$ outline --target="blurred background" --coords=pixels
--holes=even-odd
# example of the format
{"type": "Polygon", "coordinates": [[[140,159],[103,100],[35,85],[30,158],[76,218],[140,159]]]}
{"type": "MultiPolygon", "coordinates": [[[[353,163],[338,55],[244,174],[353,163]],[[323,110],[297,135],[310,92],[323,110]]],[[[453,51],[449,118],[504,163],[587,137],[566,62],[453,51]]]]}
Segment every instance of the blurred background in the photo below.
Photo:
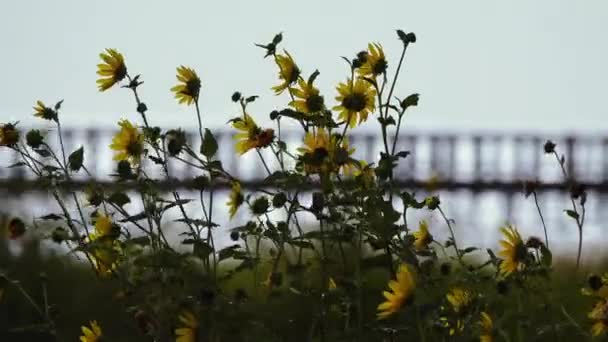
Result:
{"type": "MultiPolygon", "coordinates": [[[[218,133],[220,157],[230,172],[254,183],[265,176],[254,154],[236,159],[227,120],[239,114],[239,108],[229,100],[234,91],[261,96],[249,109],[260,125],[269,124],[268,113],[286,107],[288,98],[275,96],[270,88],[277,83],[277,68],[253,43],[267,43],[277,32],[284,32],[281,46],[290,52],[306,77],[316,69],[321,72],[316,82],[329,105],[333,103],[336,85],[350,74],[341,56],[353,56],[370,42],[381,42],[389,59],[389,74],[393,73],[401,48],[394,29],[416,32],[418,41],[407,50],[406,63],[395,92],[400,98],[420,92],[420,104],[409,111],[398,146],[413,153],[399,166],[397,178],[404,188],[414,189],[422,196],[432,192],[440,195],[448,216],[456,221],[457,237],[467,243],[496,248],[498,227],[508,221],[517,225],[524,234],[542,236],[542,228],[533,200],[522,195],[523,180],[539,180],[543,185],[538,196],[556,254],[573,256],[577,234],[575,223],[562,212],[571,205],[556,158],[543,152],[543,144],[548,138],[557,143],[557,150],[567,156],[566,169],[589,190],[583,260],[592,260],[608,241],[604,229],[608,188],[608,141],[605,99],[608,51],[605,34],[608,30],[608,2],[600,1],[516,0],[502,3],[474,0],[454,2],[420,1],[228,1],[209,3],[198,1],[163,2],[110,0],[91,2],[72,0],[42,1],[1,1],[0,6],[0,39],[3,49],[0,59],[0,122],[18,122],[21,128],[37,127],[46,131],[52,143],[56,130],[31,115],[36,99],[52,104],[64,98],[60,119],[65,127],[67,150],[85,146],[85,163],[96,180],[110,182],[114,167],[108,145],[120,119],[139,120],[131,93],[118,87],[101,94],[95,85],[98,54],[105,48],[115,48],[124,54],[130,74],[141,74],[145,84],[140,88],[152,126],[186,129],[196,147],[196,119],[192,108],[178,105],[169,90],[175,83],[175,68],[181,64],[195,68],[203,82],[201,101],[203,124],[218,133]]],[[[19,169],[0,169],[1,211],[6,215],[19,215],[27,221],[57,209],[47,194],[28,187],[31,176],[19,169]]],[[[351,132],[357,157],[376,162],[380,148],[375,119],[351,132]]],[[[410,223],[425,217],[437,226],[435,236],[446,237],[441,219],[424,212],[413,214],[410,223]]],[[[228,229],[245,220],[246,212],[229,222],[221,205],[217,207],[219,222],[228,229]]],[[[182,181],[197,175],[192,169],[174,165],[173,174],[182,181]]],[[[285,128],[288,145],[296,147],[302,136],[292,127],[285,128]]],[[[5,149],[0,151],[0,167],[15,163],[15,157],[5,149]]],[[[11,241],[5,246],[15,256],[25,252],[21,241],[11,241]]],[[[135,203],[127,207],[133,214],[140,210],[135,203]]]]}

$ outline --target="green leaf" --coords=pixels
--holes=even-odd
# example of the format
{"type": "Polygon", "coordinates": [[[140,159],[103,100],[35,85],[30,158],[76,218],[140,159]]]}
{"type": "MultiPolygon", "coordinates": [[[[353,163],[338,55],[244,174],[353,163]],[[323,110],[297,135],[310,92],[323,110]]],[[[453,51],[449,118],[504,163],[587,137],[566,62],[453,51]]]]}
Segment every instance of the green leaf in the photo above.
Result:
{"type": "Polygon", "coordinates": [[[34,149],[34,153],[35,152],[39,155],[45,158],[51,156],[51,154],[47,149],[41,148],[43,149],[34,149]]]}
{"type": "Polygon", "coordinates": [[[576,211],[572,210],[565,210],[566,214],[570,217],[578,221],[579,217],[579,215],[576,211]]]}
{"type": "Polygon", "coordinates": [[[193,254],[197,256],[202,259],[206,259],[213,251],[213,249],[208,243],[198,240],[194,242],[193,250],[193,254]]]}
{"type": "Polygon", "coordinates": [[[50,214],[39,217],[39,219],[44,220],[62,220],[63,218],[63,217],[57,214],[52,213],[50,214]]]}
{"type": "Polygon", "coordinates": [[[84,154],[83,147],[81,146],[80,148],[73,152],[69,155],[68,160],[70,170],[75,171],[73,172],[79,171],[81,167],[82,169],[84,154]]]}
{"type": "Polygon", "coordinates": [[[461,251],[461,255],[467,254],[475,251],[479,249],[476,247],[468,247],[462,250],[461,251]]]}
{"type": "Polygon", "coordinates": [[[127,204],[128,203],[130,203],[130,199],[125,193],[121,192],[116,192],[111,195],[108,199],[108,201],[117,205],[121,207],[127,204]]]}
{"type": "Polygon", "coordinates": [[[12,164],[6,167],[9,168],[15,168],[27,165],[25,162],[19,162],[12,164]]]}
{"type": "Polygon", "coordinates": [[[291,245],[295,247],[303,248],[308,249],[315,249],[313,244],[312,243],[308,241],[298,240],[294,240],[287,242],[291,245]]]}
{"type": "Polygon", "coordinates": [[[318,76],[321,73],[317,70],[315,70],[310,76],[307,82],[309,86],[313,86],[312,85],[314,81],[318,76]]]}
{"type": "Polygon", "coordinates": [[[118,221],[122,223],[129,222],[136,222],[146,218],[147,216],[146,212],[144,211],[141,212],[135,215],[130,216],[126,218],[120,220],[118,221]]]}
{"type": "Polygon", "coordinates": [[[63,99],[59,101],[55,104],[54,108],[56,112],[57,111],[61,108],[61,106],[64,100],[63,99]]]}
{"type": "Polygon", "coordinates": [[[232,257],[236,257],[239,253],[240,245],[234,245],[226,247],[225,248],[219,251],[218,260],[221,261],[232,257]]]}
{"type": "Polygon", "coordinates": [[[408,97],[401,101],[400,105],[403,110],[405,111],[408,107],[413,106],[417,106],[418,104],[419,98],[419,94],[415,93],[408,96],[408,97]]]}
{"type": "Polygon", "coordinates": [[[218,149],[218,145],[216,140],[210,130],[206,128],[201,146],[200,153],[209,158],[213,157],[216,153],[218,149]]]}

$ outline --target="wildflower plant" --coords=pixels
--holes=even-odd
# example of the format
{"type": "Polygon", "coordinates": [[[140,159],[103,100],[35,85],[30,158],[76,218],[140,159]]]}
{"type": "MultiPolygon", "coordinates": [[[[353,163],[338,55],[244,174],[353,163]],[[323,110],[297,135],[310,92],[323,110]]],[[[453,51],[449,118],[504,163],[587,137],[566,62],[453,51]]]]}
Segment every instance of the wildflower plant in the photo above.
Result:
{"type": "MultiPolygon", "coordinates": [[[[279,33],[268,44],[256,44],[275,68],[279,79],[269,88],[284,101],[286,107],[269,112],[274,127],[261,127],[255,122],[264,115],[253,106],[257,97],[235,92],[231,98],[237,114],[227,119],[234,130],[235,155],[254,154],[267,175],[260,186],[251,186],[227,172],[218,156],[219,145],[212,131],[206,128],[201,76],[194,68],[181,65],[176,69],[177,84],[170,88],[178,104],[188,106],[197,122],[200,145],[195,146],[181,128],[162,129],[153,125],[154,116],[144,101],[143,75],[134,74],[119,50],[106,48],[100,55],[98,90],[130,91],[137,118],[121,119],[112,141],[115,182],[110,187],[92,183],[81,193],[70,186],[77,174],[87,173],[86,146],[67,152],[62,141],[61,120],[62,100],[50,107],[37,100],[33,115],[57,126],[58,150],[36,129],[23,134],[17,122],[0,125],[0,146],[21,156],[17,167],[25,167],[35,174],[58,205],[58,212],[33,220],[35,229],[41,221],[58,221],[62,225],[43,234],[83,258],[100,280],[120,283],[121,298],[139,328],[138,333],[156,341],[219,341],[262,340],[368,341],[419,340],[469,340],[492,341],[500,337],[521,341],[529,319],[552,328],[533,332],[539,336],[574,329],[582,336],[603,336],[608,330],[607,278],[596,276],[584,293],[598,300],[587,315],[589,322],[577,323],[562,305],[563,316],[556,317],[537,315],[541,303],[550,303],[544,294],[551,283],[552,256],[544,223],[545,240],[525,236],[512,224],[501,228],[500,251],[461,245],[455,230],[455,222],[447,215],[438,196],[419,197],[412,191],[399,188],[393,180],[396,168],[410,153],[397,144],[407,111],[419,103],[419,94],[396,94],[406,52],[416,41],[416,34],[396,31],[402,53],[396,64],[389,63],[382,44],[370,43],[365,50],[345,58],[345,81],[336,85],[334,94],[322,94],[317,86],[322,72],[305,70],[283,46],[283,36],[279,33]],[[357,144],[351,144],[348,136],[362,124],[376,125],[382,140],[382,150],[375,160],[355,159],[357,144]],[[169,163],[184,163],[198,172],[188,183],[197,196],[187,198],[175,188],[165,192],[157,186],[164,180],[173,180],[169,163]],[[282,124],[292,120],[301,129],[302,141],[293,149],[282,139],[282,124]],[[441,221],[423,220],[417,225],[407,221],[410,211],[420,211],[441,221]],[[218,224],[217,206],[224,206],[229,226],[218,224]],[[227,203],[217,203],[217,193],[226,188],[229,193],[227,203]],[[219,245],[216,234],[229,235],[233,244],[219,245]],[[231,219],[238,213],[247,217],[246,223],[236,226],[231,219]],[[294,312],[276,306],[278,299],[301,310],[294,312]],[[128,203],[138,203],[142,212],[130,212],[128,203]],[[176,213],[178,219],[169,226],[167,213],[176,213]],[[168,236],[168,230],[177,231],[178,241],[168,236]],[[303,225],[303,220],[313,220],[313,227],[303,225]],[[518,302],[505,309],[504,302],[518,302]],[[447,235],[445,242],[437,237],[447,235]]],[[[583,234],[586,193],[569,178],[554,144],[547,143],[544,152],[555,155],[571,187],[572,208],[566,211],[583,234]]],[[[82,332],[81,342],[112,338],[102,323],[93,319],[77,323],[82,332]]],[[[18,218],[9,221],[10,238],[20,238],[30,227],[18,218]]],[[[55,318],[40,309],[44,325],[55,333],[55,318]]],[[[39,304],[24,292],[31,305],[40,308],[39,304]]],[[[525,191],[538,199],[534,188],[525,191]]]]}

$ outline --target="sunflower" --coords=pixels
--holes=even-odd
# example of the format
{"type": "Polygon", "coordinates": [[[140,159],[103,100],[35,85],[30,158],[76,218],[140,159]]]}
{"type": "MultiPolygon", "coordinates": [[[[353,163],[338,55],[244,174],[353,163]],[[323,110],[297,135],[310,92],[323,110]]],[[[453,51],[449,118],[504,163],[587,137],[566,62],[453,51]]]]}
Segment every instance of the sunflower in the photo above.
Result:
{"type": "Polygon", "coordinates": [[[592,336],[597,337],[605,334],[608,330],[608,299],[602,299],[598,301],[592,310],[587,316],[594,321],[591,330],[592,336]]]}
{"type": "Polygon", "coordinates": [[[134,163],[138,163],[144,148],[144,135],[131,123],[127,120],[122,119],[119,123],[120,128],[121,127],[120,131],[114,135],[110,148],[116,152],[114,157],[114,161],[129,160],[134,163]]]}
{"type": "Polygon", "coordinates": [[[286,51],[284,51],[285,55],[278,54],[275,58],[275,61],[279,68],[279,77],[282,81],[282,83],[276,86],[272,87],[276,94],[279,95],[292,84],[296,82],[300,74],[300,70],[295,63],[291,55],[286,51]]]}
{"type": "Polygon", "coordinates": [[[244,197],[241,191],[241,186],[239,182],[232,182],[231,191],[229,195],[229,200],[226,204],[229,208],[230,218],[233,218],[237,211],[244,201],[244,197]]]}
{"type": "Polygon", "coordinates": [[[177,73],[176,77],[180,83],[177,85],[171,88],[171,91],[175,93],[175,97],[178,101],[179,105],[185,103],[188,105],[198,101],[199,94],[201,86],[201,81],[194,70],[190,68],[183,66],[177,67],[177,73]]]}
{"type": "Polygon", "coordinates": [[[114,49],[106,49],[105,52],[100,53],[100,58],[105,62],[97,65],[98,69],[97,73],[100,77],[96,82],[100,91],[104,91],[110,88],[117,83],[123,80],[127,75],[127,69],[125,64],[123,55],[114,49]]]}
{"type": "Polygon", "coordinates": [[[81,329],[83,335],[79,337],[81,342],[94,342],[101,341],[102,333],[102,331],[97,321],[93,320],[94,321],[90,321],[90,328],[86,326],[82,326],[81,329]]]}
{"type": "Polygon", "coordinates": [[[514,226],[509,225],[500,229],[505,238],[499,242],[503,249],[499,253],[500,256],[504,258],[500,264],[500,273],[505,276],[508,276],[514,272],[518,271],[521,268],[525,267],[525,263],[527,256],[527,250],[518,231],[514,226]]]}
{"type": "Polygon", "coordinates": [[[450,304],[453,310],[456,314],[460,314],[464,312],[469,306],[473,301],[474,298],[472,292],[465,289],[459,288],[454,288],[446,295],[446,299],[450,304]]]}
{"type": "Polygon", "coordinates": [[[484,312],[480,312],[480,317],[479,324],[481,328],[480,341],[481,342],[491,342],[494,340],[493,335],[493,326],[494,328],[493,322],[491,317],[488,313],[484,312]]]}
{"type": "MultiPolygon", "coordinates": [[[[449,329],[449,335],[452,336],[463,331],[465,327],[465,322],[463,317],[472,303],[474,298],[471,292],[467,290],[459,288],[453,288],[446,294],[446,298],[452,310],[453,315],[441,317],[440,320],[445,328],[449,329]]],[[[444,306],[441,310],[445,310],[444,306]]]]}
{"type": "Polygon", "coordinates": [[[368,43],[368,49],[364,55],[364,59],[365,61],[357,71],[360,76],[371,77],[375,77],[385,72],[388,66],[382,46],[378,43],[368,43]]]}
{"type": "Polygon", "coordinates": [[[588,287],[582,288],[581,291],[583,295],[596,297],[608,299],[608,272],[601,277],[597,275],[592,275],[588,278],[587,283],[588,281],[588,287]]]}
{"type": "Polygon", "coordinates": [[[354,153],[355,149],[350,147],[347,138],[341,139],[336,134],[330,135],[326,129],[322,128],[318,128],[315,132],[307,132],[304,138],[304,146],[297,149],[300,154],[301,160],[304,166],[304,171],[308,173],[342,172],[347,175],[356,173],[355,166],[350,156],[354,153]]]}
{"type": "Polygon", "coordinates": [[[352,79],[348,79],[345,83],[340,83],[336,88],[339,94],[335,99],[340,102],[340,105],[334,106],[333,109],[339,111],[339,118],[347,122],[351,128],[366,121],[369,113],[375,111],[375,101],[376,91],[369,82],[359,79],[353,82],[352,79]]]}
{"type": "Polygon", "coordinates": [[[373,167],[369,165],[365,160],[359,161],[359,167],[354,168],[354,176],[363,183],[363,185],[366,189],[370,188],[374,185],[375,179],[375,171],[373,167]]]}
{"type": "Polygon", "coordinates": [[[178,318],[180,322],[180,326],[175,329],[176,342],[195,342],[197,339],[198,322],[196,318],[192,312],[188,310],[184,310],[179,314],[178,318]]]}
{"type": "Polygon", "coordinates": [[[89,236],[89,240],[92,244],[90,250],[89,255],[99,275],[103,277],[110,275],[115,267],[120,249],[115,240],[116,236],[114,230],[114,226],[109,216],[99,214],[95,219],[94,226],[94,231],[89,236]]]}
{"type": "Polygon", "coordinates": [[[262,130],[255,122],[251,116],[245,113],[242,118],[239,118],[232,120],[232,126],[241,132],[235,135],[234,138],[237,142],[235,148],[238,153],[242,155],[254,148],[262,148],[270,145],[274,139],[274,130],[270,129],[262,130]]]}
{"type": "Polygon", "coordinates": [[[108,237],[113,240],[114,236],[114,226],[109,216],[99,214],[95,219],[94,225],[95,229],[94,233],[90,235],[91,240],[96,240],[102,238],[108,237]]]}
{"type": "Polygon", "coordinates": [[[303,156],[306,171],[310,173],[316,172],[320,172],[322,167],[326,163],[332,149],[330,145],[331,140],[327,130],[323,128],[319,128],[314,132],[307,132],[304,138],[304,146],[297,149],[303,156]]]}
{"type": "Polygon", "coordinates": [[[298,79],[298,87],[290,88],[293,95],[296,99],[295,99],[288,104],[298,111],[307,114],[318,112],[325,108],[323,96],[319,95],[319,91],[311,82],[307,82],[302,79],[298,79]]]}
{"type": "Polygon", "coordinates": [[[45,105],[42,101],[38,100],[33,108],[35,112],[33,116],[38,117],[47,120],[57,121],[58,117],[57,112],[53,109],[49,107],[45,106],[45,105]]]}
{"type": "Polygon", "coordinates": [[[402,264],[399,268],[396,276],[396,280],[389,281],[388,285],[392,292],[384,291],[383,295],[386,299],[386,301],[377,306],[378,311],[377,316],[378,319],[384,319],[400,310],[405,305],[412,300],[415,287],[415,282],[414,278],[406,264],[402,264]]]}
{"type": "Polygon", "coordinates": [[[419,230],[413,233],[414,237],[415,237],[414,246],[417,251],[425,250],[429,244],[433,241],[433,236],[429,233],[428,226],[428,221],[422,220],[419,224],[419,230]]]}
{"type": "Polygon", "coordinates": [[[17,144],[19,140],[20,134],[15,125],[8,123],[6,124],[0,125],[0,146],[12,147],[17,144]]]}
{"type": "Polygon", "coordinates": [[[98,245],[94,247],[92,252],[88,253],[94,266],[97,273],[100,277],[105,278],[110,276],[117,265],[117,254],[118,250],[116,245],[112,242],[98,242],[98,245]]]}

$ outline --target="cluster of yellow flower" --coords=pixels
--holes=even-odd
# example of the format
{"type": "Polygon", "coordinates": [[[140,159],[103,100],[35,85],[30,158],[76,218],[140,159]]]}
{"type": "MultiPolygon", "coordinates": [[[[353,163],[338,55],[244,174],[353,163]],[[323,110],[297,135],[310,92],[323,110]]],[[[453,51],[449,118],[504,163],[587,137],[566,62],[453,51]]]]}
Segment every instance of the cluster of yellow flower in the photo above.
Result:
{"type": "MultiPolygon", "coordinates": [[[[391,182],[393,169],[406,152],[395,152],[396,139],[391,150],[387,141],[387,126],[396,125],[397,133],[405,110],[419,101],[417,93],[395,106],[391,101],[394,82],[384,104],[383,100],[388,64],[381,44],[372,43],[349,62],[350,76],[336,87],[336,105],[327,107],[324,97],[314,83],[319,74],[317,70],[306,80],[291,54],[286,51],[277,54],[276,45],[283,39],[279,34],[270,45],[263,46],[278,68],[279,83],[271,88],[276,95],[289,94],[288,108],[270,115],[277,121],[278,129],[260,127],[246,107],[256,97],[243,97],[237,91],[231,98],[241,106],[241,114],[229,122],[237,132],[234,136],[236,154],[256,151],[270,177],[284,177],[298,186],[321,180],[321,191],[313,193],[311,205],[303,205],[287,186],[274,193],[265,190],[262,197],[246,196],[239,180],[229,175],[213,158],[218,147],[210,131],[203,132],[199,103],[202,82],[195,70],[184,65],[177,67],[177,84],[170,89],[179,104],[194,106],[198,118],[201,143],[200,155],[190,147],[182,130],[174,130],[164,133],[148,124],[145,105],[139,98],[140,77],[129,74],[123,55],[115,49],[107,49],[99,55],[102,61],[97,67],[97,88],[104,92],[120,84],[134,93],[143,126],[125,119],[118,121],[119,130],[113,137],[111,145],[119,174],[126,168],[124,180],[137,180],[138,190],[154,182],[145,173],[145,160],[150,159],[167,170],[167,157],[177,157],[183,149],[201,165],[192,164],[204,173],[197,178],[195,188],[199,190],[204,220],[189,217],[177,192],[172,193],[174,201],[167,201],[152,191],[140,193],[144,209],[142,214],[132,216],[120,206],[129,200],[127,194],[111,199],[92,191],[86,195],[96,209],[88,221],[78,208],[86,234],[83,238],[67,214],[68,225],[99,276],[116,275],[127,258],[119,224],[146,218],[150,228],[138,227],[149,236],[152,247],[173,251],[163,234],[161,212],[173,207],[181,208],[182,221],[188,228],[184,244],[194,245],[194,254],[203,261],[206,276],[217,281],[217,259],[243,260],[242,268],[254,268],[254,287],[260,283],[257,279],[257,268],[261,258],[259,247],[261,240],[267,238],[273,242],[271,255],[273,267],[263,284],[269,292],[280,286],[282,274],[278,270],[287,252],[285,244],[299,250],[297,268],[302,267],[303,248],[316,249],[299,226],[297,213],[310,213],[320,222],[320,231],[312,238],[321,240],[319,255],[321,266],[321,305],[325,305],[325,298],[344,296],[343,284],[348,283],[354,288],[363,284],[360,272],[364,243],[386,253],[387,269],[394,273],[382,294],[384,301],[374,306],[378,325],[389,321],[403,312],[415,311],[419,315],[420,306],[415,305],[415,293],[423,298],[429,276],[424,267],[433,268],[438,257],[434,247],[443,250],[446,260],[439,270],[447,273],[454,260],[473,278],[482,276],[480,269],[491,265],[496,273],[488,278],[503,283],[507,281],[524,282],[535,274],[544,274],[551,269],[551,255],[546,244],[535,238],[525,241],[516,227],[511,225],[499,228],[503,236],[498,258],[489,250],[490,260],[481,266],[466,264],[462,256],[478,248],[459,249],[449,220],[440,208],[438,196],[430,196],[420,203],[408,192],[399,194],[404,203],[403,214],[393,208],[393,196],[398,193],[391,182]],[[227,204],[230,219],[234,217],[241,206],[250,206],[254,218],[244,226],[236,228],[231,236],[235,241],[244,237],[246,252],[240,252],[238,244],[217,252],[213,237],[213,194],[211,190],[208,211],[203,196],[206,187],[221,182],[231,187],[227,204]],[[349,143],[347,131],[367,121],[374,112],[379,113],[384,149],[377,164],[354,159],[355,149],[349,143]],[[407,208],[439,210],[452,235],[445,244],[436,241],[427,220],[420,221],[417,230],[410,234],[405,212],[407,208]],[[344,282],[328,269],[326,245],[337,244],[347,275],[347,259],[342,244],[350,241],[357,252],[356,280],[344,282]],[[281,138],[280,117],[288,117],[298,122],[304,130],[303,140],[292,155],[281,138]],[[281,172],[272,173],[262,155],[261,149],[271,150],[281,167],[281,172]],[[269,211],[285,209],[286,220],[272,222],[269,211]],[[256,238],[256,249],[252,253],[246,239],[248,234],[256,238]],[[294,160],[294,171],[284,166],[284,157],[294,160]],[[449,256],[445,249],[454,247],[455,256],[449,256]],[[298,238],[291,236],[291,227],[297,228],[298,238]],[[389,109],[398,114],[398,123],[389,113],[389,109]],[[95,229],[91,232],[87,229],[90,222],[95,229]],[[207,238],[200,238],[206,228],[207,238]],[[272,208],[266,196],[271,196],[272,208]]],[[[467,279],[463,278],[441,290],[435,323],[446,337],[461,335],[469,328],[483,342],[494,341],[503,322],[492,319],[492,305],[484,299],[483,292],[468,287],[467,279]]],[[[177,342],[195,342],[202,333],[199,309],[181,302],[171,304],[172,316],[176,318],[168,330],[177,342]]],[[[589,285],[583,292],[598,299],[588,316],[592,321],[591,333],[596,337],[608,333],[608,276],[590,278],[589,285]]],[[[19,151],[20,133],[14,123],[0,125],[0,145],[19,151]]],[[[55,122],[59,128],[59,103],[51,108],[38,100],[33,108],[35,117],[55,122]]],[[[81,342],[99,342],[103,336],[101,327],[95,320],[82,329],[81,342]]],[[[82,166],[82,156],[61,160],[49,152],[69,179],[68,165],[76,170],[82,166]]],[[[22,235],[25,228],[23,222],[12,221],[10,234],[22,235]]],[[[397,31],[405,49],[415,36],[397,31]]],[[[28,146],[39,146],[42,138],[35,134],[28,134],[28,146]]],[[[305,292],[292,287],[291,291],[300,295],[305,292]]],[[[307,291],[315,298],[318,288],[307,291]]],[[[361,302],[348,297],[345,303],[361,302]]],[[[24,154],[36,166],[36,159],[24,154]]],[[[154,272],[164,272],[162,266],[154,272]]]]}

